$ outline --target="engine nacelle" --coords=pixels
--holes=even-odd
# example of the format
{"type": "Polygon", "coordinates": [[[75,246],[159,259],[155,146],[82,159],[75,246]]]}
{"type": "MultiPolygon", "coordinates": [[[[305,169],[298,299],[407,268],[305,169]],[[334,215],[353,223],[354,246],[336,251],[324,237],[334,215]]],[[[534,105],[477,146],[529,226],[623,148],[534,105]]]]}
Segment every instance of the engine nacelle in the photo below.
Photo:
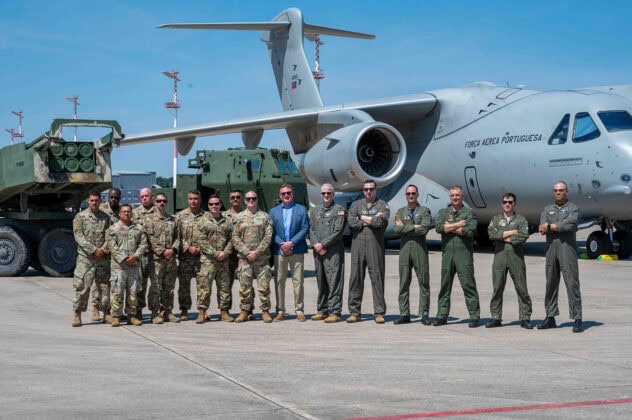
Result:
{"type": "Polygon", "coordinates": [[[406,157],[406,147],[404,139],[395,128],[385,123],[373,121],[367,121],[341,128],[329,134],[318,142],[300,158],[301,171],[310,184],[319,185],[330,182],[338,191],[356,191],[361,190],[364,180],[371,179],[375,181],[378,187],[387,185],[394,181],[402,171],[406,157]]]}

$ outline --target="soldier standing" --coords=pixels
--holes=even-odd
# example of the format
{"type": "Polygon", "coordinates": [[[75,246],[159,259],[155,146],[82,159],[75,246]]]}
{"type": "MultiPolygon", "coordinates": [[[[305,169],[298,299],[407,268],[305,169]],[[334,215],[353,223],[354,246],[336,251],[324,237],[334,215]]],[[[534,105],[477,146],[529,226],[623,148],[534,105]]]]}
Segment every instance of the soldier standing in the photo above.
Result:
{"type": "Polygon", "coordinates": [[[568,200],[568,185],[562,181],[558,181],[553,187],[555,203],[545,207],[540,220],[539,231],[542,235],[546,235],[547,244],[546,257],[546,284],[545,301],[546,317],[542,324],[538,325],[538,329],[556,328],[555,316],[559,315],[558,298],[560,275],[561,270],[567,290],[570,317],[574,320],[573,333],[579,333],[583,331],[581,294],[576,249],[576,234],[579,217],[579,210],[577,206],[568,200]]]}
{"type": "MultiPolygon", "coordinates": [[[[197,276],[200,270],[200,249],[198,228],[198,224],[202,222],[204,212],[201,208],[201,196],[200,192],[196,190],[191,190],[187,196],[188,208],[181,211],[176,215],[176,222],[180,247],[179,253],[178,278],[179,282],[178,293],[178,300],[181,312],[179,320],[184,321],[188,320],[188,312],[192,306],[191,293],[191,279],[197,276]]],[[[198,291],[198,301],[199,299],[199,289],[198,291]]]]}
{"type": "Polygon", "coordinates": [[[528,223],[524,216],[515,213],[515,208],[517,201],[515,194],[507,193],[502,196],[502,205],[503,213],[493,217],[488,226],[488,236],[494,243],[494,256],[492,268],[493,280],[493,292],[490,307],[492,320],[486,324],[486,328],[500,327],[502,323],[503,293],[505,288],[508,271],[512,278],[518,298],[520,323],[522,328],[529,329],[533,328],[530,321],[532,310],[532,303],[527,289],[526,268],[524,259],[523,244],[529,238],[528,223]]]}
{"type": "Polygon", "coordinates": [[[270,245],[272,240],[273,230],[272,222],[267,213],[258,209],[257,200],[257,195],[255,191],[249,191],[245,194],[246,208],[240,215],[232,233],[233,246],[237,249],[239,258],[238,275],[240,285],[241,311],[235,322],[246,322],[254,306],[253,279],[257,278],[257,288],[261,302],[262,318],[265,323],[271,323],[272,319],[269,312],[271,306],[270,299],[270,245]]]}
{"type": "Polygon", "coordinates": [[[110,219],[108,215],[98,209],[101,201],[101,197],[99,192],[94,191],[89,193],[87,209],[77,214],[73,221],[73,231],[78,251],[77,261],[74,273],[73,285],[76,291],[73,302],[74,318],[72,324],[73,328],[82,326],[81,313],[86,311],[91,287],[93,283],[97,285],[96,289],[97,293],[93,293],[93,321],[95,312],[99,316],[99,310],[103,310],[105,322],[111,322],[110,309],[110,296],[109,263],[106,251],[106,231],[110,225],[110,219]]]}
{"type": "Polygon", "coordinates": [[[346,223],[346,212],[344,207],[334,202],[334,187],[327,183],[322,185],[321,190],[322,204],[317,205],[312,211],[310,219],[310,242],[313,248],[317,284],[318,288],[317,307],[318,313],[310,318],[315,321],[322,320],[327,323],[333,323],[341,321],[343,291],[344,283],[344,249],[343,236],[346,223]]]}
{"type": "Polygon", "coordinates": [[[372,286],[375,323],[383,324],[386,305],[384,298],[385,256],[385,240],[384,236],[388,223],[390,212],[388,204],[382,200],[376,200],[376,183],[372,180],[366,180],[363,186],[364,198],[354,202],[348,214],[348,222],[352,232],[353,238],[351,249],[351,268],[348,304],[351,316],[347,319],[348,324],[361,321],[361,306],[367,266],[372,286]]]}
{"type": "Polygon", "coordinates": [[[106,241],[111,257],[111,278],[112,300],[112,310],[113,318],[111,324],[114,328],[120,325],[120,318],[123,313],[123,300],[127,294],[126,304],[128,319],[128,324],[138,326],[142,325],[142,321],[137,316],[137,295],[141,274],[139,260],[148,250],[147,236],[141,226],[131,221],[132,207],[126,204],[121,206],[119,211],[120,221],[111,226],[106,232],[106,241]]]}
{"type": "Polygon", "coordinates": [[[218,195],[210,195],[208,203],[209,212],[202,218],[202,222],[198,226],[200,237],[200,246],[201,250],[200,263],[200,270],[197,278],[198,298],[198,316],[196,323],[200,324],[205,322],[209,309],[213,283],[215,282],[221,314],[220,320],[233,323],[234,319],[229,315],[230,276],[228,266],[228,258],[232,252],[231,231],[229,223],[220,211],[222,204],[218,195]]]}
{"type": "MultiPolygon", "coordinates": [[[[146,305],[148,289],[147,289],[149,277],[154,271],[153,262],[149,252],[141,256],[140,263],[142,279],[137,294],[137,312],[136,317],[142,320],[142,310],[146,305]]],[[[150,188],[142,188],[139,193],[141,202],[141,206],[134,209],[132,213],[132,221],[138,224],[142,227],[147,217],[148,217],[156,213],[156,208],[153,202],[153,194],[150,188]]],[[[158,287],[158,285],[154,286],[152,283],[151,287],[158,287]]]]}
{"type": "Polygon", "coordinates": [[[151,283],[148,294],[148,304],[152,314],[152,323],[161,325],[164,321],[173,322],[180,322],[179,318],[172,314],[177,268],[177,257],[178,244],[175,217],[166,213],[166,205],[168,201],[166,195],[162,193],[157,193],[154,203],[157,210],[145,219],[143,228],[147,235],[150,247],[150,258],[153,264],[154,271],[150,274],[151,283]]]}
{"type": "Polygon", "coordinates": [[[398,209],[394,217],[395,223],[394,231],[401,236],[399,260],[399,274],[400,278],[399,295],[399,304],[400,318],[394,321],[395,325],[410,323],[410,313],[409,296],[412,277],[412,268],[414,268],[419,285],[419,313],[422,325],[430,325],[429,315],[430,297],[429,270],[428,250],[426,242],[426,235],[430,228],[432,220],[430,210],[418,203],[418,188],[413,184],[407,186],[405,192],[408,206],[398,209]]]}
{"type": "Polygon", "coordinates": [[[451,204],[448,208],[441,209],[436,224],[436,231],[441,234],[442,245],[441,285],[439,293],[437,317],[433,323],[434,327],[447,324],[447,320],[450,310],[450,300],[454,275],[457,274],[465,296],[466,305],[470,316],[469,327],[475,328],[480,326],[480,304],[474,275],[473,252],[473,238],[477,225],[475,216],[470,208],[464,207],[462,188],[456,185],[449,189],[451,204]]]}

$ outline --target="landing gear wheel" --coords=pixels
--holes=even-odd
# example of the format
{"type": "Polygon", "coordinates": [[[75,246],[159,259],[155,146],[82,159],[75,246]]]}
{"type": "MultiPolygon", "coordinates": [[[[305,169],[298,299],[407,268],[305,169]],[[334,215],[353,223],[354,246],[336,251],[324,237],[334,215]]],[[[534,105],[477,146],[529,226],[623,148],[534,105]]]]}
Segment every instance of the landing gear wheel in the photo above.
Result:
{"type": "Polygon", "coordinates": [[[38,249],[39,261],[45,272],[54,277],[68,277],[72,275],[76,264],[77,246],[71,230],[66,228],[57,228],[46,233],[40,242],[38,249]]]}
{"type": "Polygon", "coordinates": [[[30,243],[27,238],[21,235],[13,229],[5,226],[0,228],[0,277],[10,277],[21,276],[27,270],[30,265],[30,258],[31,254],[30,247],[30,243]]]}
{"type": "Polygon", "coordinates": [[[601,231],[596,231],[591,233],[588,237],[586,241],[586,250],[588,255],[592,260],[597,258],[603,254],[608,254],[612,253],[612,244],[607,234],[601,231]]]}
{"type": "Polygon", "coordinates": [[[617,253],[619,259],[628,259],[632,254],[632,235],[626,231],[622,230],[617,230],[613,235],[613,251],[617,253]]]}

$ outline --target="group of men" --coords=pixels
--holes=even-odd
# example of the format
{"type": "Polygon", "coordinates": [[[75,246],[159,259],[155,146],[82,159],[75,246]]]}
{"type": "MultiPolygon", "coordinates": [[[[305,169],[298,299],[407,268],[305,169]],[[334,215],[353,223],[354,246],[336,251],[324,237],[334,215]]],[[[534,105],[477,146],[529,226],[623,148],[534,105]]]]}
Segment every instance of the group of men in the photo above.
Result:
{"type": "MultiPolygon", "coordinates": [[[[363,186],[364,198],[354,202],[349,209],[334,202],[334,187],[330,184],[321,185],[321,202],[312,209],[310,217],[305,206],[295,202],[292,184],[282,184],[279,193],[280,203],[267,213],[259,209],[257,192],[233,190],[229,194],[230,208],[223,212],[220,197],[212,194],[208,199],[208,212],[202,211],[200,191],[190,191],[187,196],[188,208],[173,216],[166,213],[167,196],[159,192],[154,199],[150,188],[140,190],[141,206],[133,210],[129,205],[119,205],[120,189],[109,190],[107,203],[101,204],[99,192],[90,193],[87,209],[76,215],[73,226],[78,246],[78,259],[74,277],[75,297],[73,326],[82,326],[81,313],[87,310],[89,294],[92,288],[93,319],[118,326],[125,310],[129,325],[142,325],[142,308],[149,305],[152,323],[187,321],[192,304],[190,282],[196,278],[198,315],[195,323],[203,323],[209,318],[212,286],[215,282],[221,321],[244,322],[254,319],[255,279],[263,322],[283,321],[286,316],[285,292],[288,269],[291,273],[296,321],[304,321],[304,256],[308,251],[307,238],[313,251],[318,291],[317,312],[311,320],[333,323],[342,321],[345,252],[343,237],[347,223],[352,235],[348,306],[350,314],[347,323],[360,323],[365,274],[368,269],[372,287],[374,322],[385,324],[386,303],[384,297],[385,261],[385,232],[390,219],[390,209],[387,203],[377,198],[376,183],[368,179],[363,186]],[[230,314],[234,277],[239,280],[240,312],[235,319],[230,314]],[[274,261],[276,313],[273,319],[270,311],[271,253],[274,261]],[[176,276],[178,280],[179,317],[173,314],[176,276]],[[246,207],[242,211],[242,197],[246,207]]],[[[464,294],[472,328],[480,326],[480,308],[473,263],[473,239],[477,224],[475,214],[464,204],[461,186],[450,187],[450,206],[441,210],[434,225],[441,237],[443,249],[437,315],[431,323],[428,250],[425,238],[433,224],[429,209],[419,204],[417,186],[410,184],[405,190],[407,204],[394,215],[394,230],[401,238],[399,261],[399,316],[394,325],[411,323],[409,291],[414,268],[419,284],[419,314],[423,325],[447,325],[454,274],[458,275],[464,294]]],[[[545,319],[538,329],[556,328],[559,279],[562,271],[567,286],[571,316],[575,321],[573,332],[582,332],[581,299],[575,250],[575,233],[579,216],[577,206],[567,200],[568,188],[563,181],[554,185],[555,204],[545,207],[538,230],[547,237],[545,319]]],[[[492,319],[485,327],[501,327],[503,293],[508,272],[512,276],[518,296],[521,328],[531,329],[531,300],[527,289],[523,245],[529,236],[526,218],[515,212],[516,196],[509,192],[502,197],[502,212],[490,221],[488,232],[495,245],[493,267],[493,294],[490,306],[492,319]]]]}

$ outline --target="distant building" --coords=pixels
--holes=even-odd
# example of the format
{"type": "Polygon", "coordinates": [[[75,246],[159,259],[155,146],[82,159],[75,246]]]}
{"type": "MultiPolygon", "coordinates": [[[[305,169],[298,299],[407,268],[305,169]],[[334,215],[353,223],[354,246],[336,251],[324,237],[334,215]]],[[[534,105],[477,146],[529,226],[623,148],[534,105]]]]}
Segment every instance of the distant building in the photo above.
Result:
{"type": "MultiPolygon", "coordinates": [[[[134,171],[119,171],[117,172],[112,172],[112,186],[121,190],[121,204],[140,204],[140,200],[139,193],[140,189],[147,187],[152,188],[157,187],[156,182],[156,172],[134,171]]],[[[107,198],[108,190],[101,193],[102,201],[106,202],[107,198]]]]}

